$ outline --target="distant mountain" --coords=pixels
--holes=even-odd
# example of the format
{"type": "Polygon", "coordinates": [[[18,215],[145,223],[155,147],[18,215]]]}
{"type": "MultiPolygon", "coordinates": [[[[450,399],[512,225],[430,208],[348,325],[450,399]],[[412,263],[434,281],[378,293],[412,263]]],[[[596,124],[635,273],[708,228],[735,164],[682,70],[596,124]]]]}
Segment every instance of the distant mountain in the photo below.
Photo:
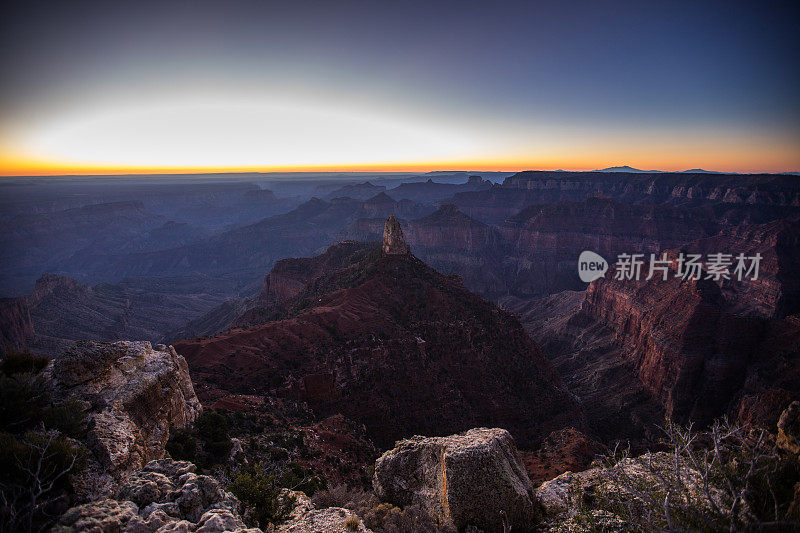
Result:
{"type": "Polygon", "coordinates": [[[658,173],[663,172],[658,170],[643,170],[637,169],[626,165],[622,166],[611,167],[594,171],[597,172],[618,172],[641,173],[658,173]]]}
{"type": "Polygon", "coordinates": [[[711,171],[698,168],[694,169],[690,169],[681,172],[684,173],[692,173],[711,174],[723,174],[723,172],[715,171],[711,171]]]}

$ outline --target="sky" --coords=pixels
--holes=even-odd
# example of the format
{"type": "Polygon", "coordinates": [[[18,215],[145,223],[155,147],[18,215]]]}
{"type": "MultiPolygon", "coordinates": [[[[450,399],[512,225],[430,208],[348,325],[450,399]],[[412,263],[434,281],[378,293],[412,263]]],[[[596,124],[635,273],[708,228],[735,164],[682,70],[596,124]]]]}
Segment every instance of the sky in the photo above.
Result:
{"type": "Polygon", "coordinates": [[[7,2],[0,9],[0,175],[213,171],[348,170],[501,170],[554,169],[587,170],[619,165],[666,170],[704,169],[741,172],[800,171],[800,5],[796,2],[509,2],[407,2],[205,1],[29,1],[7,2]]]}

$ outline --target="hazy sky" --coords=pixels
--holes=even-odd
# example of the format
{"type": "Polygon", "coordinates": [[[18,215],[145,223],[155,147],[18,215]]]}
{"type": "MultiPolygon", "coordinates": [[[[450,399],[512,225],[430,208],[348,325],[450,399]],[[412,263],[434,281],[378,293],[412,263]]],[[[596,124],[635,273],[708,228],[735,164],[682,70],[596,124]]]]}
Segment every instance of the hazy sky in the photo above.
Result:
{"type": "Polygon", "coordinates": [[[619,164],[677,170],[696,167],[738,171],[800,171],[800,9],[797,2],[577,2],[414,2],[84,1],[20,1],[0,7],[0,174],[157,169],[443,169],[597,168],[619,164]]]}

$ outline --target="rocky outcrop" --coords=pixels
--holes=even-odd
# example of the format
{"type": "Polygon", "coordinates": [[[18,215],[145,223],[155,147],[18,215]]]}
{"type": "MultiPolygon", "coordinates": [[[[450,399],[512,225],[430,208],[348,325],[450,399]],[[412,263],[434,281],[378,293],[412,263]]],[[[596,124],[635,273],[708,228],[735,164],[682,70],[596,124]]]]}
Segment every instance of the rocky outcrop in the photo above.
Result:
{"type": "MultiPolygon", "coordinates": [[[[640,457],[624,459],[610,467],[600,466],[577,472],[566,472],[540,485],[535,491],[535,497],[544,510],[544,520],[547,531],[570,532],[583,532],[594,531],[598,528],[603,531],[623,532],[632,530],[625,519],[595,505],[598,495],[615,494],[622,498],[635,498],[629,487],[638,485],[657,487],[662,484],[661,479],[650,469],[654,465],[669,465],[670,455],[663,453],[647,454],[640,457]]],[[[684,467],[683,475],[687,487],[691,487],[693,492],[700,492],[702,485],[701,479],[697,471],[684,467]]],[[[717,496],[718,490],[711,487],[713,496],[717,496]]]]}
{"type": "Polygon", "coordinates": [[[102,499],[72,508],[62,515],[53,531],[57,533],[68,533],[82,531],[110,532],[119,531],[134,531],[144,533],[159,531],[185,531],[209,533],[230,532],[234,533],[257,532],[262,530],[247,528],[239,514],[240,503],[232,494],[224,490],[218,480],[210,476],[196,474],[196,468],[192,463],[166,459],[148,462],[142,470],[130,474],[123,482],[116,499],[102,499]]]}
{"type": "MultiPolygon", "coordinates": [[[[469,217],[452,204],[440,206],[434,213],[421,218],[402,222],[406,240],[417,256],[442,273],[459,275],[467,288],[485,297],[492,297],[506,293],[506,283],[504,279],[502,243],[495,229],[469,217]]],[[[385,224],[384,219],[360,219],[347,227],[338,237],[343,240],[370,241],[380,240],[385,224]]]]}
{"type": "MultiPolygon", "coordinates": [[[[181,341],[175,347],[186,356],[203,399],[218,401],[235,393],[289,398],[307,403],[319,418],[340,414],[365,425],[368,433],[378,446],[387,446],[406,435],[454,433],[474,427],[491,425],[507,428],[522,446],[531,446],[552,431],[569,425],[582,427],[582,411],[514,317],[468,291],[457,278],[441,275],[411,255],[386,256],[366,245],[372,252],[354,254],[355,263],[323,273],[307,282],[301,293],[283,304],[283,316],[257,320],[209,338],[181,341]]],[[[329,249],[330,258],[337,255],[358,246],[346,243],[329,249]]]]}
{"type": "Polygon", "coordinates": [[[394,216],[390,215],[387,220],[384,227],[382,249],[384,254],[389,255],[405,255],[409,253],[410,248],[405,239],[402,228],[397,220],[394,216]]]}
{"type": "Polygon", "coordinates": [[[789,453],[800,454],[800,401],[794,401],[790,406],[783,411],[779,418],[777,426],[778,430],[778,445],[789,453]]]}
{"type": "Polygon", "coordinates": [[[275,533],[316,533],[320,532],[331,533],[372,533],[358,516],[348,509],[335,507],[320,509],[311,509],[285,524],[278,527],[275,533]]]}
{"type": "MultiPolygon", "coordinates": [[[[692,502],[686,505],[692,512],[707,513],[708,517],[714,516],[711,509],[727,509],[725,505],[729,500],[728,495],[711,481],[706,482],[700,470],[682,456],[678,460],[673,453],[660,452],[656,453],[649,452],[636,457],[626,457],[579,472],[567,472],[540,485],[534,493],[543,507],[548,531],[578,532],[602,530],[622,532],[640,530],[628,522],[627,512],[640,516],[646,512],[657,513],[669,503],[672,514],[677,515],[680,507],[673,502],[692,502]],[[622,508],[629,500],[633,512],[622,508]],[[659,494],[670,494],[665,503],[659,494]]],[[[740,512],[740,516],[751,518],[744,504],[745,510],[740,512]]]]}
{"type": "Polygon", "coordinates": [[[186,362],[173,348],[160,345],[153,349],[149,342],[133,342],[125,341],[113,343],[82,341],[77,343],[62,356],[51,363],[45,371],[57,398],[78,400],[85,405],[88,422],[87,445],[91,453],[87,479],[83,480],[83,490],[96,496],[110,493],[114,489],[115,483],[129,473],[145,466],[149,461],[163,458],[170,427],[185,427],[193,422],[202,410],[195,394],[186,362]]]}
{"type": "Polygon", "coordinates": [[[377,497],[401,506],[418,504],[436,520],[456,527],[461,530],[471,525],[488,532],[502,532],[505,515],[514,531],[533,531],[536,520],[536,511],[533,499],[533,490],[510,434],[506,430],[481,428],[446,437],[415,437],[398,442],[395,447],[382,455],[376,463],[373,484],[377,497]]]}
{"type": "MultiPolygon", "coordinates": [[[[164,459],[149,462],[144,468],[128,475],[123,481],[114,498],[101,499],[71,508],[62,515],[53,529],[53,533],[102,532],[126,532],[149,533],[173,531],[204,533],[261,533],[263,529],[247,527],[242,514],[242,505],[236,497],[225,489],[217,478],[207,475],[197,474],[195,465],[189,462],[164,459]]],[[[277,525],[264,524],[264,530],[275,533],[371,533],[360,518],[349,509],[334,507],[317,509],[303,493],[284,489],[279,497],[292,499],[294,507],[287,521],[277,525]]]]}

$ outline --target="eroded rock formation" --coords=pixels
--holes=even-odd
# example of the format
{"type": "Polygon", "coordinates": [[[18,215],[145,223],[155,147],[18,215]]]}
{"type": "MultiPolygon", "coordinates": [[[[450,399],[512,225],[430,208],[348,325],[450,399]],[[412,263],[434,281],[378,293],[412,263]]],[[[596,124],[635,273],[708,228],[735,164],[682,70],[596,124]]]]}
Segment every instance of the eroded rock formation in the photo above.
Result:
{"type": "Polygon", "coordinates": [[[384,256],[375,245],[346,243],[331,248],[326,254],[298,266],[294,280],[314,275],[316,267],[340,256],[353,258],[354,262],[337,270],[324,271],[306,282],[303,290],[282,304],[282,316],[271,316],[268,309],[263,310],[264,321],[258,321],[257,313],[250,313],[247,327],[235,328],[213,337],[183,341],[175,345],[188,359],[203,401],[220,401],[233,394],[254,394],[289,398],[306,402],[319,418],[340,413],[366,426],[368,433],[380,447],[411,434],[451,433],[489,424],[505,427],[525,446],[532,445],[554,430],[570,425],[583,427],[582,408],[562,385],[538,348],[529,340],[516,318],[468,291],[456,277],[443,276],[411,255],[384,256]]]}
{"type": "Polygon", "coordinates": [[[95,495],[112,493],[116,482],[132,471],[143,468],[149,461],[163,458],[170,427],[184,427],[192,423],[201,412],[201,406],[195,394],[186,362],[173,348],[160,345],[153,349],[149,342],[136,342],[124,341],[113,343],[82,341],[77,343],[60,358],[53,361],[45,370],[51,383],[56,398],[75,399],[85,404],[88,421],[87,445],[91,453],[87,477],[83,482],[83,491],[95,495]]]}
{"type": "Polygon", "coordinates": [[[533,531],[536,515],[533,500],[533,490],[511,435],[506,430],[479,428],[461,434],[444,437],[415,437],[399,441],[394,448],[383,454],[376,463],[373,484],[377,497],[400,506],[418,504],[439,522],[453,525],[460,530],[472,526],[488,532],[502,532],[504,514],[514,531],[533,531]]]}
{"type": "Polygon", "coordinates": [[[387,255],[405,255],[409,253],[410,248],[406,241],[400,224],[394,216],[389,216],[384,226],[382,250],[387,255]]]}
{"type": "Polygon", "coordinates": [[[260,532],[260,529],[248,529],[239,515],[240,503],[230,492],[225,491],[218,480],[210,476],[196,474],[196,467],[192,463],[166,459],[148,462],[142,470],[130,474],[124,481],[115,499],[102,499],[74,507],[62,515],[54,529],[54,533],[67,533],[83,531],[134,531],[144,533],[159,531],[187,531],[210,533],[229,532],[233,533],[260,532]]]}

